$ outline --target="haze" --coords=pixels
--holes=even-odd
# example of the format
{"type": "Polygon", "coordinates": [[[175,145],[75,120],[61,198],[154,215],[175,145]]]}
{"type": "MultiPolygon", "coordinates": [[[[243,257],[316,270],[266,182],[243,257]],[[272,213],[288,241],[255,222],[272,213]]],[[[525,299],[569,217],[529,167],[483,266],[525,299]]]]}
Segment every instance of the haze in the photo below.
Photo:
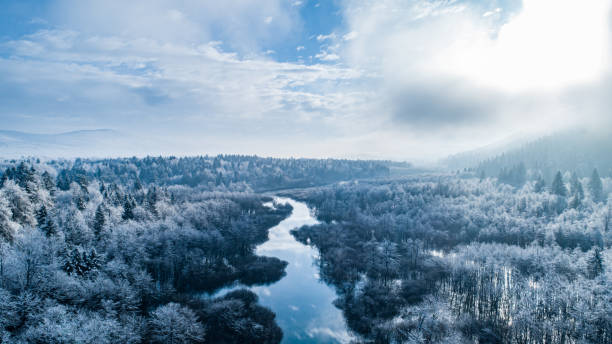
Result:
{"type": "Polygon", "coordinates": [[[584,2],[562,0],[488,1],[396,1],[392,0],[296,1],[267,0],[219,1],[40,1],[2,1],[0,9],[0,129],[49,134],[78,130],[113,129],[125,140],[97,154],[117,155],[233,153],[284,156],[371,158],[428,161],[519,135],[540,135],[572,127],[604,127],[609,124],[610,92],[611,0],[592,0],[584,2]]]}

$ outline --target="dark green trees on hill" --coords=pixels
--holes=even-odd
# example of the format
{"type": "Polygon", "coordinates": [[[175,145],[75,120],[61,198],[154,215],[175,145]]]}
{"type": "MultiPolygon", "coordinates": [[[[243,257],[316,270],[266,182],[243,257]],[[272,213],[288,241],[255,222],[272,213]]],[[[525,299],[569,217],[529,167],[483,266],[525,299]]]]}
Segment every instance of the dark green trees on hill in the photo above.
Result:
{"type": "Polygon", "coordinates": [[[522,162],[510,168],[502,168],[499,175],[498,180],[507,184],[512,185],[518,187],[522,186],[527,180],[527,171],[525,166],[522,162]]]}
{"type": "Polygon", "coordinates": [[[97,208],[95,213],[93,229],[95,237],[99,239],[103,230],[106,221],[104,213],[104,208],[103,204],[100,204],[97,208]]]}
{"type": "Polygon", "coordinates": [[[591,194],[591,198],[596,202],[600,202],[604,201],[603,192],[603,187],[602,182],[597,169],[595,169],[592,174],[589,183],[589,190],[591,194]]]}
{"type": "Polygon", "coordinates": [[[73,181],[85,188],[88,180],[96,180],[108,184],[121,184],[130,189],[138,190],[149,184],[160,186],[176,185],[195,186],[211,190],[224,188],[243,191],[247,188],[258,191],[264,191],[315,186],[347,180],[366,178],[385,177],[390,173],[390,161],[323,159],[283,159],[236,155],[220,155],[213,157],[206,156],[190,157],[167,157],[125,158],[98,160],[78,159],[74,161],[53,161],[49,164],[58,170],[57,187],[61,190],[68,190],[73,181]]]}
{"type": "Polygon", "coordinates": [[[546,183],[541,174],[540,174],[536,180],[535,184],[534,185],[534,190],[536,193],[540,193],[544,191],[546,186],[546,183]]]}
{"type": "Polygon", "coordinates": [[[558,171],[555,176],[551,185],[551,192],[556,195],[564,197],[567,196],[568,191],[563,181],[563,179],[562,175],[560,171],[558,171]]]}
{"type": "Polygon", "coordinates": [[[587,262],[588,264],[588,276],[591,278],[595,278],[601,274],[604,270],[604,264],[603,259],[601,253],[601,249],[597,246],[593,251],[592,255],[589,258],[587,262]]]}
{"type": "Polygon", "coordinates": [[[576,209],[580,207],[585,196],[583,186],[576,173],[573,173],[571,178],[570,185],[571,199],[570,203],[570,207],[576,209]]]}

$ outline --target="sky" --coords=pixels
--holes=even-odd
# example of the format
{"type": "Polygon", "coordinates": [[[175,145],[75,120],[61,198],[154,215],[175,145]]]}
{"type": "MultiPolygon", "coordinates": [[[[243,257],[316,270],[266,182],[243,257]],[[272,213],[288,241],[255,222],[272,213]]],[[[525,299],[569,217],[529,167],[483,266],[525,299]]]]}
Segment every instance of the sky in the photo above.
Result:
{"type": "MultiPolygon", "coordinates": [[[[140,144],[138,154],[205,154],[232,153],[277,156],[393,159],[425,162],[506,139],[514,135],[540,135],[578,125],[602,128],[611,125],[612,85],[610,56],[612,0],[495,0],[491,1],[417,0],[247,0],[221,1],[189,0],[88,0],[0,0],[0,129],[49,134],[76,130],[111,129],[140,144]]],[[[133,150],[112,147],[108,155],[134,154],[133,150]]]]}

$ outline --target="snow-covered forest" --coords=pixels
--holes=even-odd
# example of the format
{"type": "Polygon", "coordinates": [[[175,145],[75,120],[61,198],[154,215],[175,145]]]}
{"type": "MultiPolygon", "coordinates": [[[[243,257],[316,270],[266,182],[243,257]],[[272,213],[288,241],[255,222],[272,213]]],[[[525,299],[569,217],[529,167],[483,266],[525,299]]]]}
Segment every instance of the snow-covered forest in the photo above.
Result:
{"type": "Polygon", "coordinates": [[[272,284],[283,278],[288,263],[274,257],[257,256],[254,248],[268,239],[268,230],[292,213],[290,205],[265,206],[273,200],[267,190],[308,203],[320,223],[291,231],[298,240],[319,250],[318,266],[321,280],[335,288],[338,306],[356,342],[393,343],[609,343],[612,339],[612,293],[609,288],[612,271],[612,210],[606,198],[612,190],[612,180],[594,171],[587,177],[561,170],[550,181],[523,165],[511,166],[498,178],[488,178],[476,172],[421,174],[389,178],[389,162],[299,159],[268,159],[246,156],[219,156],[215,157],[40,161],[36,159],[4,161],[0,184],[0,327],[3,343],[278,343],[284,338],[273,311],[261,305],[255,292],[239,288],[219,296],[209,296],[222,287],[272,284]]]}
{"type": "Polygon", "coordinates": [[[2,343],[201,343],[278,343],[282,335],[271,311],[257,304],[257,296],[247,290],[239,290],[215,299],[202,298],[198,295],[238,282],[247,285],[271,283],[282,277],[287,263],[273,257],[256,256],[253,251],[256,245],[267,240],[268,229],[291,213],[291,207],[276,205],[273,209],[262,205],[272,198],[253,193],[252,188],[293,186],[297,183],[313,185],[336,180],[376,176],[388,170],[382,163],[331,160],[286,160],[220,156],[213,158],[158,158],[93,161],[5,161],[0,182],[0,328],[2,343]]]}
{"type": "Polygon", "coordinates": [[[342,309],[350,328],[369,341],[381,343],[610,343],[612,339],[612,292],[609,287],[612,276],[612,210],[603,196],[611,191],[611,179],[602,180],[595,171],[591,178],[564,178],[560,172],[548,187],[541,178],[516,188],[493,179],[461,178],[454,176],[425,176],[396,181],[358,182],[288,193],[309,203],[324,223],[293,231],[299,239],[317,247],[322,254],[319,263],[322,278],[336,287],[339,297],[335,304],[342,309]]]}

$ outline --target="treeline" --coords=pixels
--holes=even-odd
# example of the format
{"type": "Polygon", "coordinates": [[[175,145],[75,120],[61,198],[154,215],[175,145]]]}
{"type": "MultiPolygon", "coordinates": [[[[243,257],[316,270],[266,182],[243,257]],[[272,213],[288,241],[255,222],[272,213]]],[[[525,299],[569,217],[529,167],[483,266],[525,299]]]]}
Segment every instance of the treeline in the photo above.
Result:
{"type": "Polygon", "coordinates": [[[453,177],[421,177],[390,182],[351,183],[291,193],[295,197],[310,203],[322,223],[294,231],[296,238],[319,248],[321,277],[335,286],[338,292],[337,306],[342,309],[350,328],[364,340],[379,343],[416,342],[423,343],[607,343],[612,342],[612,293],[608,288],[612,274],[611,207],[585,187],[579,206],[569,207],[573,193],[583,181],[577,178],[567,184],[560,175],[560,186],[537,189],[537,182],[527,182],[523,187],[515,188],[491,179],[461,179],[453,177]],[[555,193],[555,187],[567,188],[565,196],[555,193]]]}
{"type": "Polygon", "coordinates": [[[526,144],[521,147],[477,163],[471,163],[463,166],[474,170],[479,174],[483,173],[488,177],[496,177],[502,175],[504,170],[515,169],[521,165],[528,172],[527,179],[534,179],[540,175],[546,180],[550,182],[558,170],[565,171],[573,171],[581,178],[589,177],[593,170],[597,168],[602,176],[612,177],[612,159],[608,150],[612,145],[612,137],[607,133],[599,133],[582,130],[573,130],[548,136],[526,144]]]}
{"type": "MultiPolygon", "coordinates": [[[[367,178],[384,177],[389,175],[390,161],[365,161],[326,159],[282,159],[235,155],[218,155],[220,156],[127,158],[96,160],[80,159],[65,161],[51,161],[45,164],[57,170],[57,187],[62,190],[67,190],[72,182],[79,182],[80,179],[95,180],[108,184],[114,183],[128,186],[153,184],[158,186],[181,185],[202,188],[206,190],[239,191],[261,191],[318,186],[340,181],[367,178]]],[[[31,161],[34,165],[36,160],[31,161]]]]}
{"type": "Polygon", "coordinates": [[[53,165],[20,162],[7,168],[0,179],[0,339],[4,343],[279,343],[283,333],[275,323],[273,312],[257,304],[257,296],[246,290],[235,291],[220,298],[202,298],[201,294],[234,283],[249,285],[271,283],[282,277],[287,263],[274,258],[255,256],[254,247],[267,240],[268,230],[291,213],[291,206],[277,205],[273,209],[262,204],[272,199],[248,193],[220,191],[208,191],[208,186],[160,185],[129,180],[123,184],[123,173],[113,174],[110,183],[95,175],[100,171],[122,170],[123,162],[109,165],[108,169],[88,169],[87,163],[76,163],[66,170],[55,170],[53,165]]]}

